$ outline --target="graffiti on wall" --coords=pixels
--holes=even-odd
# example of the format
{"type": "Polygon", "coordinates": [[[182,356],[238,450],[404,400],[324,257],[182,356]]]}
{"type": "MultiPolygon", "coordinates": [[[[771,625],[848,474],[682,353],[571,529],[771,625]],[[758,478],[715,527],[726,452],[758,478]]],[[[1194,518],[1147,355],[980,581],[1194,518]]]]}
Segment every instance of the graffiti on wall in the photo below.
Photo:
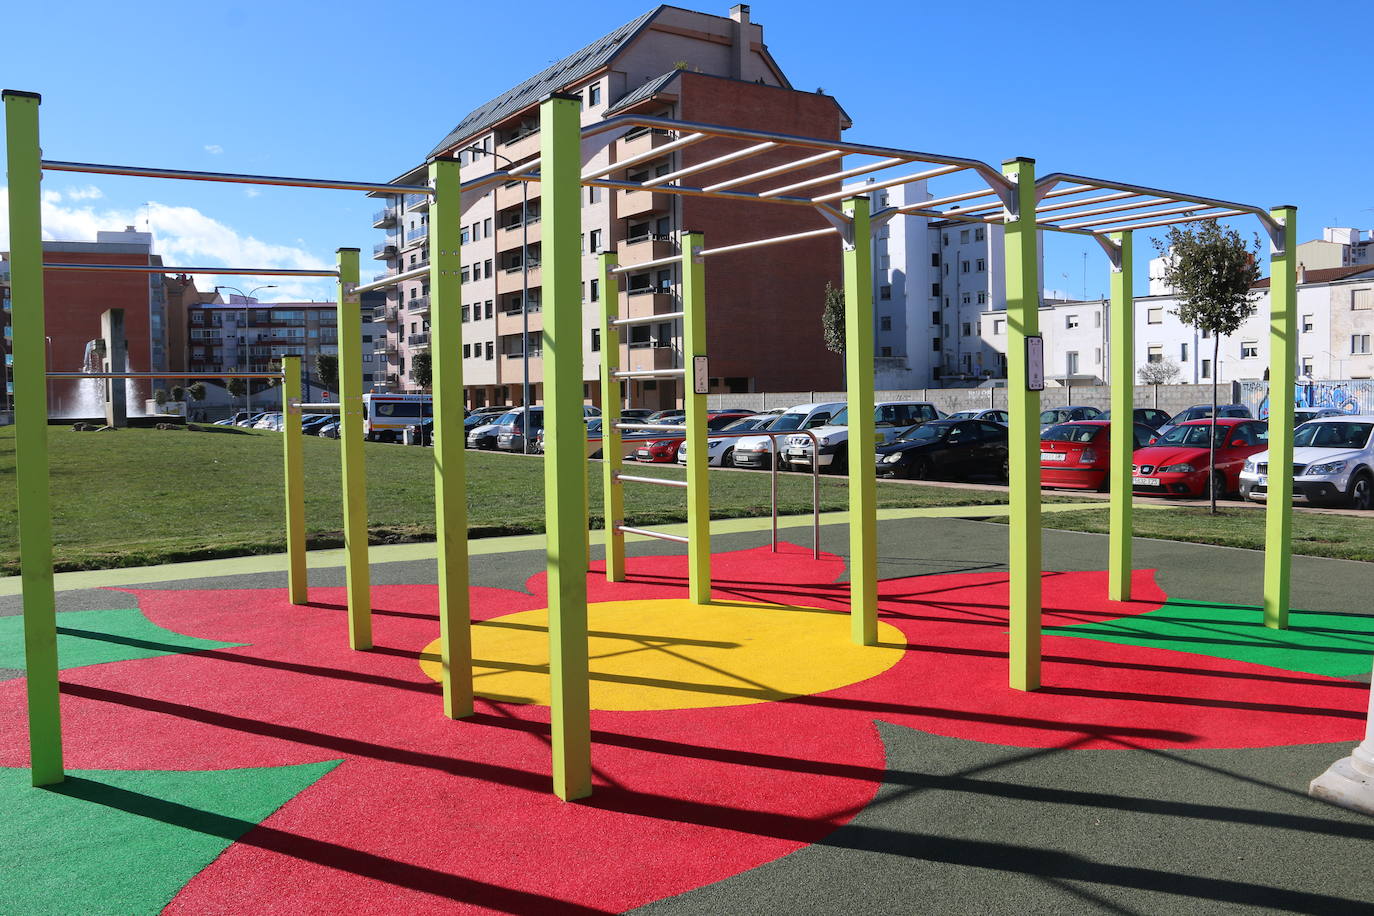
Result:
{"type": "MultiPolygon", "coordinates": [[[[1363,414],[1374,413],[1374,380],[1334,380],[1295,385],[1294,390],[1294,406],[1338,409],[1351,414],[1363,414]]],[[[1241,385],[1241,402],[1247,405],[1256,417],[1267,420],[1269,410],[1269,387],[1266,381],[1242,381],[1241,385]]]]}

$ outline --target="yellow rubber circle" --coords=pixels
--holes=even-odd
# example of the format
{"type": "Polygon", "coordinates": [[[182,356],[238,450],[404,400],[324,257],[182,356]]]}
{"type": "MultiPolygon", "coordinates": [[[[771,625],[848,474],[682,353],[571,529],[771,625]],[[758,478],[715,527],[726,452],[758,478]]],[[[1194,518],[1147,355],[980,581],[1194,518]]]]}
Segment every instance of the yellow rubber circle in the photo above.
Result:
{"type": "MultiPolygon", "coordinates": [[[[653,599],[595,603],[588,606],[591,707],[600,710],[659,710],[744,705],[824,692],[872,678],[897,663],[907,642],[899,630],[880,621],[878,646],[857,646],[851,641],[849,615],[812,608],[733,602],[698,605],[686,599],[653,599]]],[[[548,613],[546,608],[507,615],[473,624],[474,685],[478,695],[495,700],[550,705],[548,613]]],[[[435,681],[441,678],[438,639],[426,648],[420,667],[435,681]]]]}

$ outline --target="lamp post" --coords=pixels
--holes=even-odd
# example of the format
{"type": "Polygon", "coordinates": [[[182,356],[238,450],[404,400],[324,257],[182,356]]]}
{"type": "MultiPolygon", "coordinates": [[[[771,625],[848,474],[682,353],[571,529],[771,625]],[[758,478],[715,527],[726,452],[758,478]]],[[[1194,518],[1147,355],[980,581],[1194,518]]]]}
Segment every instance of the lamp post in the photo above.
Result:
{"type": "MultiPolygon", "coordinates": [[[[531,415],[530,400],[530,379],[528,345],[529,341],[528,294],[529,290],[528,277],[528,219],[527,196],[528,182],[521,181],[522,197],[521,222],[522,228],[522,358],[523,368],[522,401],[523,412],[522,421],[522,449],[525,454],[529,454],[530,422],[531,415]]],[[[477,155],[487,155],[503,159],[509,168],[514,165],[510,158],[478,146],[470,146],[464,151],[477,155]]]]}
{"type": "MultiPolygon", "coordinates": [[[[244,299],[244,319],[243,326],[240,336],[243,342],[243,356],[239,371],[248,371],[249,353],[249,347],[247,336],[249,321],[249,305],[256,302],[252,295],[262,289],[276,288],[276,284],[269,284],[254,288],[247,294],[236,287],[225,285],[216,285],[213,290],[217,295],[220,289],[227,289],[239,293],[244,299]]],[[[251,418],[251,391],[252,379],[245,379],[245,411],[251,418]]]]}

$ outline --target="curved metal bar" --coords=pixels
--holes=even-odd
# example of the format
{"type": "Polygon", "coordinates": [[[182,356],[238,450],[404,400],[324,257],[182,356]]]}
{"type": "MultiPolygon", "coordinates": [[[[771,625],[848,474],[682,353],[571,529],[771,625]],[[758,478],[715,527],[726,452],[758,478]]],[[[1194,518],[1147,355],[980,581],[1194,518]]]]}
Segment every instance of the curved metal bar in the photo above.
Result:
{"type": "Polygon", "coordinates": [[[1193,203],[1245,213],[1250,213],[1258,217],[1270,235],[1282,234],[1280,225],[1265,209],[1252,205],[1215,198],[1180,193],[1146,186],[1080,176],[1067,173],[1051,173],[1036,181],[1036,189],[1047,188],[1065,182],[1074,182],[1105,190],[1129,191],[1145,195],[1162,196],[1185,203],[1193,203]]]}

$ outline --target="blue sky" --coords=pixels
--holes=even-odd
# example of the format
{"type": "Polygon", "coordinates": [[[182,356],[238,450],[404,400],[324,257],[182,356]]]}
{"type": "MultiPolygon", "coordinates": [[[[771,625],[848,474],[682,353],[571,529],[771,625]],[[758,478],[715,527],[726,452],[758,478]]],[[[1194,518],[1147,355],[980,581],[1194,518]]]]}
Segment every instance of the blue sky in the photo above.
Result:
{"type": "MultiPolygon", "coordinates": [[[[751,4],[771,50],[798,89],[825,88],[855,120],[847,139],[1000,161],[1018,155],[1035,157],[1041,171],[1067,171],[1265,205],[1299,206],[1301,239],[1315,238],[1324,224],[1374,228],[1374,186],[1359,167],[1374,145],[1368,102],[1369,56],[1366,24],[1348,3],[1162,3],[962,4],[763,2],[751,4]]],[[[41,92],[45,157],[197,169],[386,180],[418,162],[464,113],[552,61],[650,8],[642,2],[487,4],[429,4],[399,8],[345,0],[329,5],[252,2],[225,4],[141,3],[133,7],[76,0],[55,8],[23,3],[7,11],[0,80],[4,87],[41,92]]],[[[48,174],[49,233],[62,238],[93,238],[94,230],[150,221],[169,263],[307,266],[331,263],[337,246],[371,247],[378,235],[368,222],[375,203],[359,194],[48,174]]],[[[1107,289],[1106,259],[1089,240],[1057,235],[1047,240],[1044,286],[1095,297],[1107,289]]],[[[262,298],[333,298],[329,285],[281,281],[262,298]]],[[[714,0],[704,11],[726,14],[730,0],[714,0]]],[[[1152,251],[1142,238],[1136,253],[1142,265],[1152,251]]]]}

